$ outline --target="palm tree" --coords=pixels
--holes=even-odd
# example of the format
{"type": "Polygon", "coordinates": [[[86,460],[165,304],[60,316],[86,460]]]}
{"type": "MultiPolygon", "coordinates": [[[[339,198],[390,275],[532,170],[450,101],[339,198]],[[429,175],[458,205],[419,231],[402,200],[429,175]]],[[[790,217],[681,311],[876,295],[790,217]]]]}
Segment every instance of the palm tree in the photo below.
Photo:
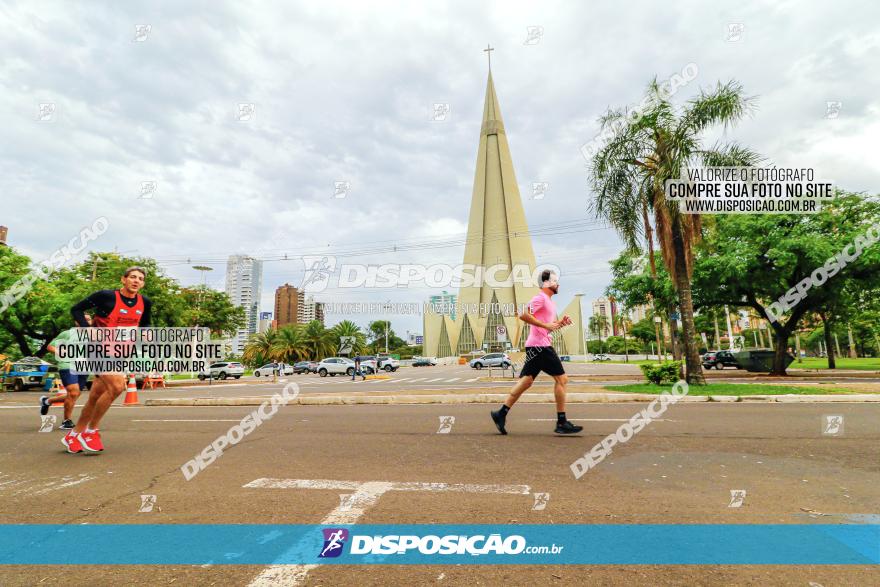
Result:
{"type": "Polygon", "coordinates": [[[366,336],[356,324],[348,320],[343,320],[331,328],[337,348],[341,347],[341,337],[345,336],[350,337],[354,337],[354,344],[352,350],[353,354],[360,354],[366,346],[366,336]]]}
{"type": "Polygon", "coordinates": [[[589,332],[594,335],[597,336],[600,342],[600,352],[603,352],[602,339],[602,334],[607,327],[607,318],[603,315],[594,315],[589,318],[588,327],[589,332]]]}
{"type": "Polygon", "coordinates": [[[317,320],[313,320],[305,325],[302,331],[303,341],[310,358],[320,359],[334,353],[336,349],[334,346],[334,336],[333,332],[325,328],[321,322],[317,320]]]}
{"type": "Polygon", "coordinates": [[[694,246],[702,236],[701,216],[680,213],[677,202],[666,200],[664,190],[665,180],[680,178],[684,168],[691,166],[751,166],[762,160],[755,152],[734,143],[718,144],[708,149],[702,147],[701,135],[716,124],[733,125],[753,109],[752,99],[744,96],[741,86],[735,81],[717,85],[711,92],[703,91],[680,110],[676,109],[655,79],[650,85],[640,111],[634,115],[626,110],[610,110],[601,120],[604,130],[610,130],[611,139],[591,160],[591,183],[597,197],[589,205],[596,216],[604,219],[615,228],[629,249],[640,250],[642,237],[646,239],[653,266],[653,230],[660,244],[662,259],[672,277],[678,296],[685,351],[686,380],[692,384],[705,384],[695,334],[690,282],[694,246]],[[653,212],[653,228],[648,212],[653,212]]]}
{"type": "Polygon", "coordinates": [[[243,350],[242,359],[246,364],[253,366],[258,366],[264,362],[270,360],[274,360],[273,353],[273,347],[278,336],[278,331],[273,328],[261,333],[252,334],[243,350]]]}
{"type": "Polygon", "coordinates": [[[303,359],[307,356],[309,351],[304,338],[301,327],[294,325],[288,325],[283,327],[278,331],[271,349],[273,359],[284,363],[291,364],[303,359]]]}

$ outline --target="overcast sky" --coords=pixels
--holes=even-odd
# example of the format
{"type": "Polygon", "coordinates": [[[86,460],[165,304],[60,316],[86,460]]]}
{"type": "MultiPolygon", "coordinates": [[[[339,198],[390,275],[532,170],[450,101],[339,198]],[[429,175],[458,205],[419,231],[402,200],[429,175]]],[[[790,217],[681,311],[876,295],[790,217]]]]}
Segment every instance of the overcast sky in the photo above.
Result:
{"type": "MultiPolygon", "coordinates": [[[[303,281],[302,254],[355,252],[391,244],[461,239],[466,231],[487,72],[485,46],[491,42],[493,72],[518,181],[531,227],[581,221],[575,231],[533,238],[537,259],[562,267],[561,305],[576,291],[597,298],[608,284],[607,263],[621,248],[613,231],[590,225],[586,166],[578,148],[598,133],[597,118],[606,108],[636,104],[654,75],[664,79],[695,62],[699,76],[674,97],[684,101],[702,87],[735,77],[758,102],[757,113],[725,135],[756,149],[777,165],[811,167],[846,190],[880,192],[876,147],[880,131],[880,8],[873,2],[741,2],[727,8],[711,3],[601,2],[313,3],[173,2],[130,3],[94,2],[3,2],[0,6],[0,120],[3,130],[0,164],[0,224],[9,226],[9,244],[41,260],[99,216],[107,216],[111,227],[92,247],[154,257],[185,285],[200,281],[191,264],[213,265],[210,283],[222,290],[227,255],[237,253],[289,259],[264,264],[262,311],[272,311],[275,286],[303,281]],[[446,121],[430,120],[434,103],[451,105],[446,121]],[[550,184],[543,199],[531,199],[533,181],[550,184]],[[333,198],[337,180],[352,184],[346,198],[333,198]],[[241,103],[256,106],[250,121],[238,121],[241,103]],[[157,182],[152,198],[139,197],[145,181],[157,182]],[[55,104],[46,121],[39,120],[40,104],[55,104]],[[828,102],[840,102],[838,115],[828,115],[828,102]],[[529,27],[543,28],[529,43],[529,27]],[[138,36],[135,25],[150,26],[138,36]]],[[[463,245],[339,258],[339,263],[461,263],[463,245]]],[[[334,290],[317,296],[319,300],[420,302],[438,291],[424,288],[334,290]]],[[[421,331],[421,317],[392,317],[396,332],[421,331]]],[[[363,326],[371,316],[353,316],[363,326]]]]}

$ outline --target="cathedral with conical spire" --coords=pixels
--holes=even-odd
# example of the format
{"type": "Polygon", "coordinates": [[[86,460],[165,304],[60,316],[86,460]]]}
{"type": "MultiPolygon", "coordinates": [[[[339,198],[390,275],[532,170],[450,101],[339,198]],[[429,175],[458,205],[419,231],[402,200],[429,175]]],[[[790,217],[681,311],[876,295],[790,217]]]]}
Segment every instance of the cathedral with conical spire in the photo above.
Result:
{"type": "MultiPolygon", "coordinates": [[[[490,68],[487,83],[463,263],[464,273],[455,311],[450,312],[429,305],[424,315],[424,355],[442,357],[465,355],[479,349],[490,352],[523,347],[529,327],[517,318],[522,309],[539,290],[535,257],[498,100],[490,68]]],[[[554,335],[554,345],[561,354],[583,354],[583,325],[579,298],[575,298],[563,313],[571,316],[574,326],[554,335]]]]}

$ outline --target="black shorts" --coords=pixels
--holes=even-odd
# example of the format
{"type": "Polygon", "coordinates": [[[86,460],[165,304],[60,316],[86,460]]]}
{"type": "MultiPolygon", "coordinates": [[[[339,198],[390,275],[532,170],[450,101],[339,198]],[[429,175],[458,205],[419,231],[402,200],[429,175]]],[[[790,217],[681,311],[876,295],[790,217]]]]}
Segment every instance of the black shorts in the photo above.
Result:
{"type": "Polygon", "coordinates": [[[78,375],[73,373],[68,369],[60,369],[59,371],[60,379],[65,387],[71,385],[76,384],[82,390],[85,386],[88,380],[88,374],[80,374],[78,375]]]}
{"type": "Polygon", "coordinates": [[[565,374],[563,366],[561,361],[553,347],[526,347],[526,360],[521,370],[520,377],[528,376],[535,377],[542,371],[551,376],[557,376],[565,374]]]}

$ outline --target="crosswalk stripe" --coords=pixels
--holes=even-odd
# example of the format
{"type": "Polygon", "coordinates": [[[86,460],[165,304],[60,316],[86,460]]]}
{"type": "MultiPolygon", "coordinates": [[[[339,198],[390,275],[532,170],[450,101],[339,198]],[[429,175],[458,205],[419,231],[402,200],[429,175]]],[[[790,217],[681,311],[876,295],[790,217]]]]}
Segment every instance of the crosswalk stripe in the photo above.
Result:
{"type": "Polygon", "coordinates": [[[448,379],[445,381],[450,382],[458,381],[460,378],[457,377],[455,378],[448,379]]]}
{"type": "Polygon", "coordinates": [[[478,380],[480,378],[470,378],[472,379],[468,379],[464,382],[473,382],[478,380]]]}
{"type": "Polygon", "coordinates": [[[426,378],[414,378],[416,379],[411,379],[410,383],[411,382],[415,382],[422,381],[426,378]]]}
{"type": "Polygon", "coordinates": [[[442,378],[429,379],[425,381],[426,383],[430,382],[434,382],[443,380],[444,378],[440,377],[442,378]]]}

